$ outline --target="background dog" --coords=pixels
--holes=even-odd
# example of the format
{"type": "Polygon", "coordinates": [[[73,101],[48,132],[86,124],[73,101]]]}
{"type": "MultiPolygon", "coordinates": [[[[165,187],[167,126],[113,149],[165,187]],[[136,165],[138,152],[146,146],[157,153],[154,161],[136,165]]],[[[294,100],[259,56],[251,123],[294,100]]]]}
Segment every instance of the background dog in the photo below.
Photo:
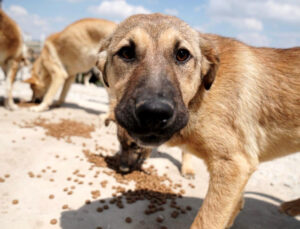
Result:
{"type": "Polygon", "coordinates": [[[18,106],[14,102],[12,93],[13,85],[14,80],[15,82],[16,75],[18,71],[22,64],[28,65],[27,56],[27,51],[26,47],[23,43],[21,30],[15,22],[7,15],[6,15],[4,11],[0,9],[0,65],[6,77],[6,90],[5,107],[12,110],[18,109],[18,106]]]}
{"type": "Polygon", "coordinates": [[[99,42],[114,31],[116,24],[109,21],[98,19],[82,19],[66,27],[62,32],[56,33],[48,37],[46,40],[40,56],[38,58],[34,63],[32,70],[31,78],[24,81],[30,83],[33,93],[32,102],[42,102],[38,106],[30,107],[30,110],[35,111],[42,111],[47,110],[52,103],[57,91],[63,86],[59,99],[55,105],[60,105],[64,102],[71,85],[74,80],[77,73],[86,72],[90,70],[95,65],[97,58],[97,53],[99,49],[99,42]]]}
{"type": "Polygon", "coordinates": [[[157,146],[163,143],[179,147],[205,160],[210,175],[209,187],[204,202],[191,227],[193,229],[223,228],[230,227],[243,204],[242,194],[247,181],[260,162],[300,151],[300,48],[285,49],[255,48],[233,39],[212,35],[199,33],[177,18],[158,14],[132,16],[121,23],[113,34],[101,44],[98,65],[103,74],[103,81],[107,84],[109,95],[116,101],[114,110],[117,121],[139,145],[146,146],[157,146]]]}

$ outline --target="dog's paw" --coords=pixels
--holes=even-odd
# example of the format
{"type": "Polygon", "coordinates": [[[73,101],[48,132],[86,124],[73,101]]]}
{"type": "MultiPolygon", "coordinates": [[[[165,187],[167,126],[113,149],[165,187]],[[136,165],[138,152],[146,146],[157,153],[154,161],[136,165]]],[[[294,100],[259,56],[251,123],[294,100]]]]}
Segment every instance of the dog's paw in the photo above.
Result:
{"type": "Polygon", "coordinates": [[[12,111],[19,110],[20,108],[18,105],[13,102],[5,101],[5,108],[12,111]]]}
{"type": "Polygon", "coordinates": [[[285,202],[281,204],[280,209],[281,212],[286,214],[290,216],[295,216],[300,215],[300,198],[292,201],[286,202],[285,202]]]}
{"type": "Polygon", "coordinates": [[[194,169],[193,169],[189,167],[182,166],[181,171],[181,175],[187,179],[191,180],[194,179],[195,179],[195,173],[194,169]]]}
{"type": "Polygon", "coordinates": [[[39,104],[41,105],[29,107],[28,110],[34,112],[40,112],[45,111],[49,109],[49,107],[42,104],[39,104]]]}

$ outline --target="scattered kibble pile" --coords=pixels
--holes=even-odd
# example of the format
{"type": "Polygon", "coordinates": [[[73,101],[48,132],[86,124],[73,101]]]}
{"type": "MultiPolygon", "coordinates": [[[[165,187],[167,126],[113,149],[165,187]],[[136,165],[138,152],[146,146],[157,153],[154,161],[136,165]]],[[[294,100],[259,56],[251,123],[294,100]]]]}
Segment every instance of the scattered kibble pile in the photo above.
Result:
{"type": "Polygon", "coordinates": [[[58,122],[56,123],[52,123],[47,120],[43,118],[39,118],[31,122],[24,123],[26,124],[20,127],[30,128],[38,126],[44,128],[46,131],[45,135],[50,136],[57,138],[58,139],[64,138],[62,139],[70,140],[70,137],[74,136],[86,138],[91,138],[91,132],[95,131],[95,127],[92,125],[88,125],[84,123],[72,120],[66,119],[62,119],[58,122]]]}
{"type": "MultiPolygon", "coordinates": [[[[139,201],[146,201],[145,208],[140,210],[146,215],[150,215],[154,214],[154,221],[158,224],[160,229],[167,229],[165,225],[169,219],[176,219],[192,210],[191,206],[180,204],[182,196],[186,192],[181,183],[175,183],[165,174],[159,175],[157,170],[152,165],[142,169],[141,171],[133,171],[132,173],[122,174],[119,170],[119,164],[120,158],[118,154],[111,156],[103,156],[103,153],[111,155],[115,150],[106,148],[95,143],[95,149],[91,150],[85,149],[90,144],[81,143],[82,151],[86,159],[76,155],[75,158],[81,161],[87,161],[92,164],[89,169],[93,174],[93,180],[87,180],[91,174],[76,169],[70,174],[65,174],[66,186],[61,188],[61,193],[49,193],[48,196],[49,201],[55,202],[55,199],[63,193],[67,196],[76,195],[76,190],[80,187],[86,188],[90,186],[90,198],[83,201],[84,205],[89,205],[97,201],[99,205],[94,209],[97,213],[102,214],[113,208],[125,209],[129,205],[134,204],[139,201]],[[111,198],[108,200],[101,199],[101,195],[106,188],[112,189],[111,198]],[[111,185],[102,174],[114,178],[115,182],[111,185]],[[130,186],[133,182],[135,187],[130,186]]],[[[29,128],[41,127],[45,129],[45,135],[59,139],[63,139],[69,142],[71,137],[75,136],[86,138],[91,138],[91,134],[95,129],[93,125],[88,125],[84,123],[67,119],[62,119],[58,122],[53,123],[43,118],[39,118],[34,121],[25,123],[22,127],[29,128]]],[[[42,179],[51,182],[55,182],[58,177],[54,175],[62,176],[60,171],[48,165],[43,168],[39,171],[32,171],[30,170],[26,172],[29,179],[42,179]]],[[[136,219],[134,215],[124,215],[124,223],[129,224],[134,223],[136,219]]],[[[72,210],[71,203],[63,203],[60,207],[63,210],[72,210]]],[[[11,175],[7,174],[0,178],[0,182],[4,183],[11,175]]],[[[50,224],[54,225],[58,222],[56,218],[49,219],[50,224]]],[[[58,160],[67,160],[58,154],[53,156],[58,160]]],[[[97,225],[96,229],[106,228],[106,225],[97,225]]],[[[11,202],[15,205],[20,202],[16,199],[11,202]]],[[[195,188],[193,184],[188,184],[190,188],[195,188]]],[[[46,140],[41,137],[41,141],[46,140]]]]}

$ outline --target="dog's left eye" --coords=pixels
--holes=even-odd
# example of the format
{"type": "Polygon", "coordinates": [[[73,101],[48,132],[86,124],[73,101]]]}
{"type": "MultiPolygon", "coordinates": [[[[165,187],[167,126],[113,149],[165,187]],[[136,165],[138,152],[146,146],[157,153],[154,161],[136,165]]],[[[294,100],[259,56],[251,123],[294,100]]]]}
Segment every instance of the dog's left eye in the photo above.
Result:
{"type": "Polygon", "coordinates": [[[189,59],[191,56],[188,50],[184,49],[179,49],[176,54],[176,60],[180,63],[184,63],[189,60],[189,59]]]}
{"type": "Polygon", "coordinates": [[[135,59],[135,52],[134,47],[126,46],[122,48],[117,52],[119,53],[117,53],[119,57],[120,57],[124,60],[127,61],[131,61],[135,59]]]}

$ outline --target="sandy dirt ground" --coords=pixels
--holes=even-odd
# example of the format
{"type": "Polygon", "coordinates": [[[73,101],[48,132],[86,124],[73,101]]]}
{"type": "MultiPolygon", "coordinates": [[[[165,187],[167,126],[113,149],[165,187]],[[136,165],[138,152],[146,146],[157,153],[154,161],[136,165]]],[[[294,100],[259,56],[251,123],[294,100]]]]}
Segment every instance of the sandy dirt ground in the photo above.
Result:
{"type": "MultiPolygon", "coordinates": [[[[166,174],[177,188],[183,192],[182,198],[177,198],[175,203],[183,208],[190,206],[191,210],[183,211],[176,217],[170,217],[174,210],[167,201],[162,210],[149,215],[145,214],[145,210],[149,204],[149,200],[142,200],[129,204],[123,201],[124,207],[120,208],[113,204],[113,194],[118,184],[115,179],[110,168],[94,166],[83,153],[87,151],[93,154],[112,154],[118,151],[118,144],[115,134],[115,126],[104,127],[99,116],[107,111],[107,96],[104,90],[91,86],[73,85],[67,99],[66,104],[59,108],[55,108],[42,113],[34,113],[24,110],[11,112],[3,108],[4,82],[0,80],[0,202],[0,229],[42,229],[46,228],[77,229],[158,229],[162,228],[177,229],[187,229],[191,224],[204,198],[208,185],[208,176],[205,166],[201,160],[196,158],[193,162],[196,173],[195,180],[189,180],[180,176],[181,152],[176,148],[168,148],[163,146],[146,161],[145,168],[153,165],[159,175],[166,174]],[[33,124],[35,120],[43,120],[51,124],[59,123],[63,119],[89,125],[94,127],[89,136],[76,136],[57,138],[48,133],[46,128],[40,125],[33,124]],[[126,222],[127,217],[131,217],[131,223],[126,222]],[[158,218],[164,222],[158,222],[158,218]]],[[[234,224],[233,229],[281,229],[285,228],[300,229],[300,219],[287,216],[277,211],[280,203],[300,197],[300,154],[298,153],[287,157],[261,164],[250,180],[245,191],[245,206],[234,224]]],[[[15,85],[14,95],[25,100],[30,100],[31,94],[28,85],[18,82],[15,85]]],[[[124,188],[134,190],[135,182],[129,182],[124,188]]]]}

